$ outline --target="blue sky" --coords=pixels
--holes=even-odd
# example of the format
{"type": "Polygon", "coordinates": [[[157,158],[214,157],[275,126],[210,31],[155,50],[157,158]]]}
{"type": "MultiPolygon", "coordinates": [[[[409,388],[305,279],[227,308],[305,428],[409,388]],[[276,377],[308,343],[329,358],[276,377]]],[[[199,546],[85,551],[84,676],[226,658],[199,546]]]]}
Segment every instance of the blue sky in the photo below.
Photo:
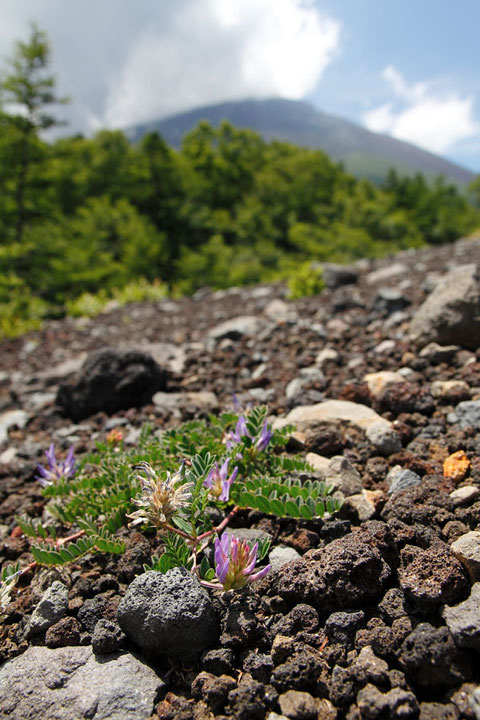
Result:
{"type": "Polygon", "coordinates": [[[53,48],[53,66],[60,91],[74,100],[65,112],[70,124],[67,131],[88,133],[100,127],[122,127],[223,100],[279,96],[310,100],[317,108],[421,146],[480,174],[480,53],[479,49],[480,3],[476,0],[213,0],[13,0],[2,0],[0,31],[0,59],[11,53],[14,40],[28,36],[28,22],[33,20],[48,33],[53,48]]]}
{"type": "Polygon", "coordinates": [[[317,2],[316,6],[339,20],[341,27],[337,52],[315,89],[308,95],[315,105],[365,125],[369,120],[372,128],[388,132],[450,158],[476,172],[480,172],[480,50],[478,29],[480,25],[480,3],[475,0],[416,0],[337,0],[317,2]],[[377,128],[371,111],[389,105],[390,113],[377,114],[377,128]],[[402,81],[405,87],[395,87],[402,81]]]}

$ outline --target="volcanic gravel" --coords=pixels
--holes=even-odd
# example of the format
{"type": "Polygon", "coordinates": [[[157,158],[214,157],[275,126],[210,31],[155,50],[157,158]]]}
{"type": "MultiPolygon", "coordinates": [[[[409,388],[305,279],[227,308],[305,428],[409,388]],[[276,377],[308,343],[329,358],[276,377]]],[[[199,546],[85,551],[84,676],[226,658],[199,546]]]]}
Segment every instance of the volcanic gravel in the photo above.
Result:
{"type": "MultiPolygon", "coordinates": [[[[413,342],[408,333],[411,319],[442,276],[454,267],[480,263],[480,237],[437,247],[403,252],[380,260],[363,260],[351,266],[354,281],[344,285],[345,276],[335,267],[329,269],[328,286],[321,295],[291,301],[282,283],[214,292],[206,287],[191,297],[112,308],[97,317],[49,321],[42,330],[0,344],[0,425],[5,424],[0,453],[0,562],[28,564],[32,559],[14,516],[41,517],[46,503],[33,476],[51,442],[64,452],[73,444],[78,456],[95,449],[95,442],[117,425],[132,446],[146,421],[159,431],[190,419],[232,409],[233,392],[244,403],[266,403],[272,420],[286,416],[292,409],[338,399],[375,410],[392,428],[399,444],[380,452],[381,442],[355,422],[326,419],[308,425],[291,440],[289,451],[314,454],[325,464],[341,455],[347,463],[335,465],[343,479],[362,484],[333,519],[304,521],[240,512],[233,527],[258,528],[272,535],[272,547],[294,548],[300,556],[241,591],[212,599],[221,630],[217,644],[192,663],[145,657],[162,681],[150,717],[189,720],[235,718],[361,720],[365,718],[480,719],[480,609],[478,605],[480,522],[480,416],[475,420],[475,402],[480,403],[480,350],[458,346],[438,347],[413,342]],[[74,421],[56,402],[59,386],[73,383],[89,353],[107,348],[151,354],[166,373],[166,388],[146,404],[107,412],[103,409],[74,421]],[[446,458],[462,450],[463,466],[453,459],[453,471],[445,471],[446,458]],[[473,533],[473,551],[461,547],[469,533],[473,533]],[[390,384],[376,374],[388,372],[397,376],[390,384]]],[[[132,652],[141,659],[142,653],[117,627],[117,609],[128,588],[154,554],[151,536],[126,531],[127,550],[124,556],[89,555],[71,566],[28,573],[21,578],[0,629],[0,661],[7,663],[33,646],[54,648],[93,644],[94,653],[132,652]],[[30,633],[31,615],[47,589],[58,579],[68,588],[67,612],[44,632],[30,633]]]]}

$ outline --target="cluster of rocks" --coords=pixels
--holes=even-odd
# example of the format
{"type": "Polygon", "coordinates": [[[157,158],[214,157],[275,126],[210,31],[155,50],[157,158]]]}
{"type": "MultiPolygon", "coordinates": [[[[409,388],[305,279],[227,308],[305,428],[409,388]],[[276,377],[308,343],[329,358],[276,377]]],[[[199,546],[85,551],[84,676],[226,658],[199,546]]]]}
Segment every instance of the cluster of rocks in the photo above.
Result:
{"type": "Polygon", "coordinates": [[[288,449],[305,454],[316,478],[324,479],[345,502],[336,518],[296,521],[240,512],[233,532],[249,539],[270,537],[272,572],[245,591],[223,594],[207,592],[188,572],[176,568],[165,575],[142,570],[153,554],[152,538],[125,531],[127,550],[123,556],[86,556],[76,564],[25,576],[0,629],[0,717],[220,720],[226,718],[282,720],[480,719],[480,238],[432,249],[410,251],[383,261],[364,261],[348,268],[326,266],[327,291],[317,297],[288,302],[281,284],[213,293],[206,288],[193,298],[120,308],[91,320],[57,320],[38,333],[3,343],[0,393],[0,560],[29,562],[28,543],[17,527],[15,515],[41,516],[45,504],[34,478],[36,464],[52,441],[65,451],[72,443],[79,454],[88,451],[113,428],[121,428],[126,446],[134,446],[146,420],[160,433],[178,422],[231,409],[233,391],[243,403],[268,403],[273,425],[295,424],[288,449]]]}

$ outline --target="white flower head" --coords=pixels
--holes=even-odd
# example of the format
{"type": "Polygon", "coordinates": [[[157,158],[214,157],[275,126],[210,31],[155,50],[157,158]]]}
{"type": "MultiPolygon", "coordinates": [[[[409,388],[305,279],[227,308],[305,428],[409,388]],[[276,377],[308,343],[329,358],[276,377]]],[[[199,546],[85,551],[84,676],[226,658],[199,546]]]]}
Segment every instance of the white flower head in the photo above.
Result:
{"type": "Polygon", "coordinates": [[[194,483],[184,482],[183,471],[183,465],[174,475],[167,471],[165,479],[160,479],[147,462],[141,462],[134,466],[133,470],[141,470],[145,475],[135,475],[142,485],[142,495],[132,501],[139,509],[127,516],[133,520],[128,526],[134,526],[142,523],[160,528],[170,523],[171,519],[178,510],[187,503],[191,496],[190,489],[194,483]]]}

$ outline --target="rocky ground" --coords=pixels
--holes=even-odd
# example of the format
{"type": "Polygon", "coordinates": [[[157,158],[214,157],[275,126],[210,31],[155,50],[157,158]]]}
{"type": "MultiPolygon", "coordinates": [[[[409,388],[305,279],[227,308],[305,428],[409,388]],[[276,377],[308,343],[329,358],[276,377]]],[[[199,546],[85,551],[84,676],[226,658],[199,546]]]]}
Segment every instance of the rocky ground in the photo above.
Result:
{"type": "MultiPolygon", "coordinates": [[[[242,402],[267,403],[273,420],[280,425],[286,417],[298,427],[290,446],[306,455],[319,476],[333,482],[346,499],[339,516],[329,520],[297,521],[241,512],[235,525],[271,536],[275,569],[244,592],[199,597],[196,609],[208,605],[206,626],[213,645],[200,655],[157,656],[142,648],[142,637],[123,633],[133,583],[154,582],[141,574],[153,551],[150,539],[131,531],[124,556],[94,555],[59,570],[37,570],[21,577],[0,629],[0,718],[89,718],[197,720],[227,718],[280,720],[398,718],[428,720],[480,720],[480,284],[480,242],[479,238],[346,267],[326,267],[327,290],[319,296],[288,302],[284,286],[276,285],[216,292],[201,290],[193,298],[116,308],[93,319],[54,321],[39,332],[0,345],[0,561],[28,564],[32,558],[14,516],[41,517],[45,502],[33,475],[48,446],[85,453],[113,427],[121,427],[127,444],[134,445],[146,420],[158,431],[188,419],[231,409],[233,391],[242,402]],[[115,367],[106,385],[97,384],[106,364],[115,367]],[[120,409],[130,395],[143,406],[120,409]],[[144,353],[129,362],[125,347],[144,353]]],[[[178,571],[149,597],[176,598],[189,581],[178,571]]]]}

